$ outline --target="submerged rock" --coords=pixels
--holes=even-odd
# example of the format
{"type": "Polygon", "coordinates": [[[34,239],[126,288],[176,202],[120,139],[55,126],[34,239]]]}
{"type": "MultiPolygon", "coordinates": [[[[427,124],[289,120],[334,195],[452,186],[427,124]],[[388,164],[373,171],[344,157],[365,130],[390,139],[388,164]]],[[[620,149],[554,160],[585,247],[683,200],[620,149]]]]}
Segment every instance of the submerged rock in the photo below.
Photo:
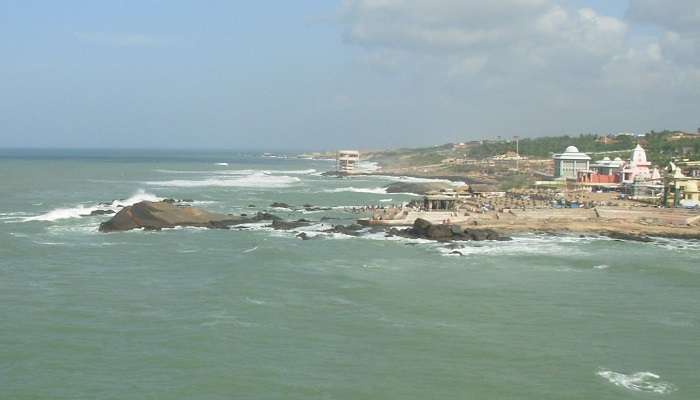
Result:
{"type": "Polygon", "coordinates": [[[270,207],[277,208],[283,208],[290,209],[293,208],[289,205],[285,203],[281,202],[273,202],[270,206],[270,207]]]}
{"type": "Polygon", "coordinates": [[[654,240],[646,236],[620,232],[612,231],[610,232],[604,232],[603,235],[607,236],[613,239],[619,240],[623,240],[643,242],[651,242],[654,240]]]}

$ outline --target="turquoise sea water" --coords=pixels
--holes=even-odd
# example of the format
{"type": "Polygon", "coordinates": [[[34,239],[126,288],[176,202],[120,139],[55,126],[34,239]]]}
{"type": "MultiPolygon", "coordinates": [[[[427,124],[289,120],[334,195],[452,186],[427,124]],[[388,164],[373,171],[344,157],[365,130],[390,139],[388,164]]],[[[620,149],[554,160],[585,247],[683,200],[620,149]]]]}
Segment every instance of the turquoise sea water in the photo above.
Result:
{"type": "Polygon", "coordinates": [[[337,218],[324,223],[348,223],[357,217],[347,206],[397,203],[413,197],[382,193],[381,188],[396,178],[366,177],[343,179],[318,176],[333,162],[268,158],[234,153],[39,151],[0,151],[0,399],[689,399],[700,399],[700,242],[661,239],[649,244],[590,238],[524,235],[511,242],[463,244],[463,257],[448,255],[451,250],[438,243],[386,239],[380,234],[366,234],[359,238],[319,233],[326,225],[303,228],[316,240],[300,241],[294,232],[274,232],[260,224],[237,230],[176,229],[159,232],[97,233],[97,225],[108,217],[80,217],[104,202],[170,197],[195,200],[195,205],[214,211],[244,213],[267,209],[273,201],[334,207],[331,211],[307,213],[272,210],[285,218],[337,218]]]}

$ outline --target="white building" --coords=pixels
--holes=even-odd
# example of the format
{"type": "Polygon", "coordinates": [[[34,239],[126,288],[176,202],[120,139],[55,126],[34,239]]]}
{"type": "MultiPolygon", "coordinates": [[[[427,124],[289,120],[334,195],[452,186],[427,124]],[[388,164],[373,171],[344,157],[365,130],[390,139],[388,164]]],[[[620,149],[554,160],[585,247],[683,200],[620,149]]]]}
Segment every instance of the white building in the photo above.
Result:
{"type": "Polygon", "coordinates": [[[340,150],[337,154],[337,171],[343,173],[353,173],[355,170],[359,162],[359,151],[351,150],[340,150]]]}
{"type": "Polygon", "coordinates": [[[591,158],[586,154],[581,152],[574,146],[568,146],[564,153],[554,155],[553,157],[555,164],[555,169],[554,174],[555,178],[573,179],[577,179],[578,173],[581,172],[585,172],[589,171],[591,158]]]}

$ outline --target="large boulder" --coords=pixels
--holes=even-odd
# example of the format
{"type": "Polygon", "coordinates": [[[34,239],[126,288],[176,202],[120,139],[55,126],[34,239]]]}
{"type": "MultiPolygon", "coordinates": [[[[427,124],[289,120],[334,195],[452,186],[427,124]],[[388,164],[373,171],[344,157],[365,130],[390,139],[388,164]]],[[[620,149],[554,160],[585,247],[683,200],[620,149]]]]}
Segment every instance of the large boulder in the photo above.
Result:
{"type": "Polygon", "coordinates": [[[446,182],[396,182],[386,186],[386,193],[411,193],[421,195],[425,195],[427,192],[444,190],[454,188],[452,185],[446,182]]]}
{"type": "Polygon", "coordinates": [[[452,230],[452,226],[445,224],[434,224],[428,228],[425,236],[429,239],[434,240],[443,241],[448,240],[452,240],[455,235],[452,230]]]}
{"type": "Polygon", "coordinates": [[[414,222],[412,230],[418,235],[427,235],[427,232],[429,228],[433,225],[432,223],[426,220],[421,218],[417,218],[414,222]]]}
{"type": "Polygon", "coordinates": [[[412,227],[404,230],[400,230],[393,228],[387,232],[387,236],[400,236],[412,238],[420,238],[439,241],[467,241],[471,240],[475,241],[492,240],[505,241],[511,238],[504,236],[491,229],[475,229],[471,228],[465,229],[459,225],[449,224],[434,224],[424,219],[417,218],[412,227]]]}
{"type": "Polygon", "coordinates": [[[233,225],[249,222],[248,219],[238,216],[213,213],[194,207],[177,205],[169,202],[157,202],[143,201],[121,209],[114,217],[100,225],[99,230],[103,232],[125,231],[135,229],[159,230],[165,228],[171,228],[179,226],[187,226],[217,228],[227,228],[233,225]]]}

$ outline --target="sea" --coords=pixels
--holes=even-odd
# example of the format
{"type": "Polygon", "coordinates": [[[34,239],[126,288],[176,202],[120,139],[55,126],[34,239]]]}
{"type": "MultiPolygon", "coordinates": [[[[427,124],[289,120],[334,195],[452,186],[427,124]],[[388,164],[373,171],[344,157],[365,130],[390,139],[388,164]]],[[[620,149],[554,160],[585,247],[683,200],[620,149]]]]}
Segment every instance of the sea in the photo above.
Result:
{"type": "Polygon", "coordinates": [[[332,177],[321,174],[334,168],[334,161],[301,159],[282,155],[221,151],[51,150],[0,150],[0,399],[636,399],[700,399],[700,241],[659,239],[643,243],[589,237],[522,234],[507,242],[473,242],[454,244],[392,238],[369,230],[356,237],[324,232],[333,225],[351,223],[364,215],[357,208],[404,203],[418,197],[407,194],[386,194],[385,185],[417,178],[381,176],[332,177]],[[116,210],[140,200],[181,199],[213,212],[248,214],[266,210],[287,219],[308,219],[315,223],[295,231],[275,231],[262,222],[227,230],[188,228],[101,234],[97,228],[110,215],[88,215],[96,210],[116,210]],[[288,203],[290,208],[271,208],[273,202],[288,203]],[[312,240],[298,239],[304,231],[312,240]]]}

